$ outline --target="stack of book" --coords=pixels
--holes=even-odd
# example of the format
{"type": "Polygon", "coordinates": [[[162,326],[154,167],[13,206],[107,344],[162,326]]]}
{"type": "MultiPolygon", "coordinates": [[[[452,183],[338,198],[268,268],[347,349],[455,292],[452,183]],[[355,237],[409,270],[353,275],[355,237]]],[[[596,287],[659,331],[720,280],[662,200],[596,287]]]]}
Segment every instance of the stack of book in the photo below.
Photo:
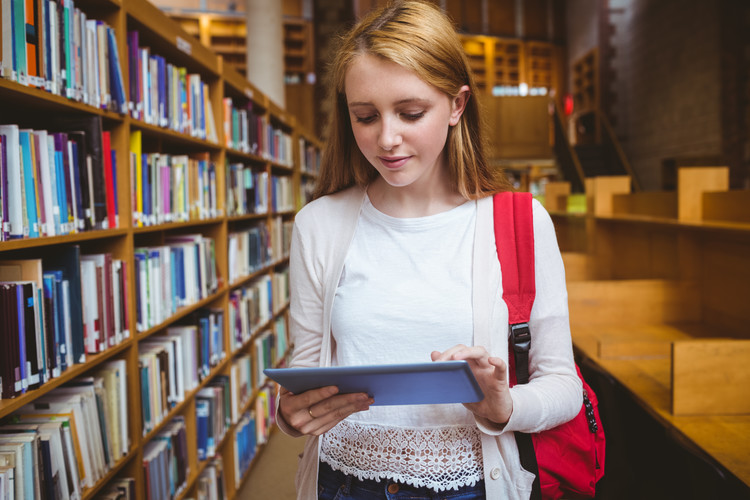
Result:
{"type": "Polygon", "coordinates": [[[216,264],[214,240],[199,234],[168,237],[164,246],[136,248],[134,252],[135,257],[137,331],[145,331],[161,323],[171,316],[180,308],[196,302],[207,297],[218,289],[219,281],[216,264]]]}
{"type": "Polygon", "coordinates": [[[83,118],[68,117],[49,120],[53,126],[48,130],[23,129],[16,125],[0,125],[0,217],[1,221],[0,241],[45,236],[65,235],[93,229],[118,228],[119,220],[117,197],[116,153],[111,147],[110,131],[103,131],[101,117],[91,116],[83,118]]]}
{"type": "Polygon", "coordinates": [[[0,426],[0,476],[9,487],[6,498],[81,498],[86,488],[92,488],[129,450],[127,399],[127,378],[124,360],[112,360],[102,366],[90,376],[76,379],[22,407],[0,426]]]}
{"type": "Polygon", "coordinates": [[[141,404],[143,420],[143,435],[156,428],[172,408],[184,400],[187,393],[197,387],[226,356],[223,338],[224,310],[201,309],[187,319],[194,324],[172,326],[163,334],[151,336],[139,343],[139,369],[141,388],[141,404]]]}
{"type": "Polygon", "coordinates": [[[301,172],[313,175],[317,175],[320,169],[321,157],[320,149],[311,143],[303,137],[300,137],[298,141],[299,143],[299,155],[300,153],[299,163],[301,172]]]}
{"type": "Polygon", "coordinates": [[[272,279],[267,275],[263,275],[248,285],[231,291],[229,295],[229,311],[228,315],[230,351],[233,352],[240,348],[249,341],[259,328],[272,318],[272,279]]]}
{"type": "Polygon", "coordinates": [[[125,263],[106,254],[81,255],[79,246],[69,246],[43,259],[7,260],[0,262],[0,303],[3,313],[0,319],[0,327],[4,333],[0,350],[2,357],[0,373],[2,390],[0,399],[13,398],[58,376],[73,364],[86,362],[86,354],[98,353],[120,343],[130,336],[125,263]]]}
{"type": "Polygon", "coordinates": [[[198,456],[199,461],[215,457],[217,447],[222,440],[227,430],[231,425],[231,415],[230,400],[231,396],[230,385],[230,377],[223,375],[218,375],[211,380],[208,385],[200,390],[196,396],[195,402],[196,406],[196,432],[198,456]]]}
{"type": "Polygon", "coordinates": [[[231,149],[245,153],[260,155],[261,151],[260,147],[262,143],[261,132],[266,129],[267,122],[264,115],[255,112],[252,101],[248,101],[245,105],[235,105],[231,97],[227,97],[223,99],[223,115],[224,119],[223,126],[224,130],[225,146],[231,149]]]}
{"type": "Polygon", "coordinates": [[[226,171],[227,214],[233,216],[251,214],[264,214],[268,212],[268,172],[253,169],[250,165],[239,163],[229,163],[227,160],[226,171]]]}
{"type": "Polygon", "coordinates": [[[129,105],[131,116],[149,124],[217,143],[218,137],[207,83],[203,81],[201,75],[196,73],[188,73],[187,69],[167,62],[163,56],[151,53],[150,47],[140,47],[139,31],[128,31],[128,51],[130,100],[129,105]]]}
{"type": "Polygon", "coordinates": [[[14,1],[7,0],[0,3],[0,18],[2,22],[2,30],[0,38],[0,76],[23,85],[40,88],[52,93],[102,109],[123,113],[127,112],[123,75],[118,55],[117,38],[113,29],[101,20],[91,19],[70,0],[47,0],[42,2],[14,1]]]}
{"type": "Polygon", "coordinates": [[[242,411],[249,401],[252,395],[252,375],[251,358],[249,354],[239,354],[233,361],[230,374],[231,384],[231,396],[230,400],[231,406],[231,419],[234,424],[238,422],[242,411]]]}
{"type": "Polygon", "coordinates": [[[228,246],[229,282],[233,283],[268,265],[272,262],[272,242],[268,227],[265,222],[258,222],[246,230],[229,233],[228,246]]]}
{"type": "Polygon", "coordinates": [[[271,177],[271,209],[274,213],[289,212],[294,210],[293,180],[291,176],[274,176],[271,177]]]}
{"type": "Polygon", "coordinates": [[[131,134],[130,147],[130,165],[132,193],[133,223],[135,227],[153,226],[165,223],[214,218],[221,215],[221,211],[218,207],[215,163],[210,160],[208,153],[188,155],[175,155],[155,153],[143,153],[141,144],[142,136],[141,131],[136,131],[131,134]]]}
{"type": "Polygon", "coordinates": [[[198,478],[195,494],[196,494],[196,500],[223,500],[227,498],[224,474],[223,462],[220,456],[210,460],[198,478]]]}
{"type": "Polygon", "coordinates": [[[184,417],[175,417],[158,433],[156,437],[144,445],[143,454],[143,466],[146,482],[146,499],[151,500],[171,499],[175,498],[185,489],[190,470],[188,457],[187,436],[184,417]]]}

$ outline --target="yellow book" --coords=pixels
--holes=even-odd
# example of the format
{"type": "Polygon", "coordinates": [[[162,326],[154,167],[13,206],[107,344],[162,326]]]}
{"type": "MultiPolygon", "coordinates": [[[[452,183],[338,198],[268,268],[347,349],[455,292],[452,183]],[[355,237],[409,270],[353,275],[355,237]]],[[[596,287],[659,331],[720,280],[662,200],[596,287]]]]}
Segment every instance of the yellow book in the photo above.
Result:
{"type": "Polygon", "coordinates": [[[134,181],[133,205],[135,207],[134,214],[135,223],[136,227],[143,227],[143,192],[142,161],[142,133],[138,130],[131,132],[130,141],[131,163],[131,170],[135,177],[134,181]]]}

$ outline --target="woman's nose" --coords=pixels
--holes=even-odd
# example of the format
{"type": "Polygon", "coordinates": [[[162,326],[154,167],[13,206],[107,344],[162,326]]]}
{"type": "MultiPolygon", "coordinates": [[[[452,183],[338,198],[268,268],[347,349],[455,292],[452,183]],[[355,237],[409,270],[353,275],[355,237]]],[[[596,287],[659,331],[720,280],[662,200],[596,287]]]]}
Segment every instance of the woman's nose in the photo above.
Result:
{"type": "Polygon", "coordinates": [[[378,139],[378,146],[387,151],[390,151],[402,143],[402,137],[397,123],[392,119],[387,119],[385,118],[381,120],[381,127],[378,139]]]}

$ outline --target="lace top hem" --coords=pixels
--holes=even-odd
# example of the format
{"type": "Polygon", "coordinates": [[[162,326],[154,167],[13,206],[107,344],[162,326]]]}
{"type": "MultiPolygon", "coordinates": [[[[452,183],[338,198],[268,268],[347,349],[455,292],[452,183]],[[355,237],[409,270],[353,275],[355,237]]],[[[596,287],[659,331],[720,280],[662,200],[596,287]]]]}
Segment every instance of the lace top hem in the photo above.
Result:
{"type": "Polygon", "coordinates": [[[359,423],[345,420],[323,436],[320,459],[334,469],[362,480],[392,480],[418,487],[427,487],[436,491],[444,491],[474,485],[483,478],[483,466],[480,434],[476,426],[458,426],[427,428],[407,428],[359,423]]]}

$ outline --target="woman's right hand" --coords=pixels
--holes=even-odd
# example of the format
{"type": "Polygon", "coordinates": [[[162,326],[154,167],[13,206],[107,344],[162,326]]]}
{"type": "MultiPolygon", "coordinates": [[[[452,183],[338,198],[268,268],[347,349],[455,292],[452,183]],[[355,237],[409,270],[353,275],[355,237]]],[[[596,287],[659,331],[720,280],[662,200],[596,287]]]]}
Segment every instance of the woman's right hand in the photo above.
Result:
{"type": "Polygon", "coordinates": [[[279,410],[286,423],[304,435],[321,435],[355,412],[368,410],[374,400],[365,393],[358,393],[338,394],[337,386],[327,386],[298,394],[294,394],[280,386],[279,410]]]}

